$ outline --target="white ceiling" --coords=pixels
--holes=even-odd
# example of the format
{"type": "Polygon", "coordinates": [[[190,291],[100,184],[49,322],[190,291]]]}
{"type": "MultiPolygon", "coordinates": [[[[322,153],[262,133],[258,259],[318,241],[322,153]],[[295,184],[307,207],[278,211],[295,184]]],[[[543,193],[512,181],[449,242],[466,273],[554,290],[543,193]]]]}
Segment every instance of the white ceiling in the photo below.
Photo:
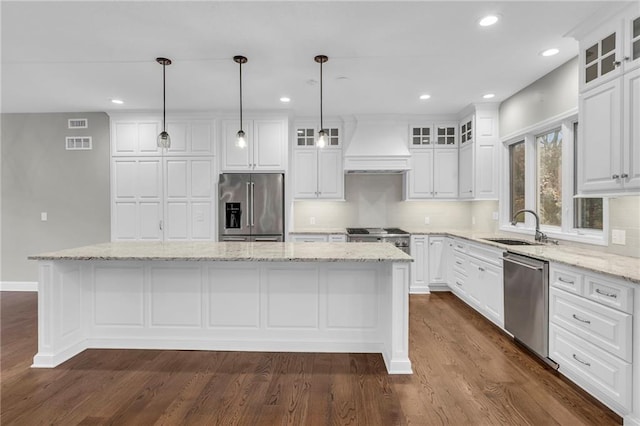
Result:
{"type": "Polygon", "coordinates": [[[495,92],[495,101],[503,100],[578,54],[577,41],[564,36],[581,22],[612,7],[612,1],[470,2],[399,1],[357,2],[263,1],[139,2],[1,2],[2,112],[55,112],[157,110],[162,106],[162,68],[154,60],[160,55],[174,60],[167,70],[167,115],[176,110],[235,110],[238,106],[238,66],[231,58],[239,53],[249,58],[243,69],[245,110],[291,109],[299,116],[316,116],[319,110],[319,65],[312,60],[317,53],[330,56],[324,67],[324,115],[371,114],[454,114],[473,102],[481,102],[483,93],[495,92]],[[476,20],[488,13],[500,13],[501,21],[493,27],[480,28],[476,20]],[[547,59],[538,53],[550,47],[558,47],[561,53],[547,59]],[[117,107],[109,99],[122,98],[126,104],[117,107]],[[417,99],[424,92],[433,96],[428,102],[417,99]],[[293,100],[287,106],[278,99],[287,95],[293,100]]]}

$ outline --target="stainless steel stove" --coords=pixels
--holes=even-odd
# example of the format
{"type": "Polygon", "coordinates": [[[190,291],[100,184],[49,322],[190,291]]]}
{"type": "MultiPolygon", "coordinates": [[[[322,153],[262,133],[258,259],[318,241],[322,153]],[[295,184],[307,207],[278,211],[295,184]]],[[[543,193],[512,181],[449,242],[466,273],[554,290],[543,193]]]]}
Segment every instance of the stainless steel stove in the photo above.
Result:
{"type": "Polygon", "coordinates": [[[347,242],[385,242],[394,244],[398,248],[408,254],[410,254],[409,244],[410,236],[408,232],[398,228],[347,228],[347,242]]]}

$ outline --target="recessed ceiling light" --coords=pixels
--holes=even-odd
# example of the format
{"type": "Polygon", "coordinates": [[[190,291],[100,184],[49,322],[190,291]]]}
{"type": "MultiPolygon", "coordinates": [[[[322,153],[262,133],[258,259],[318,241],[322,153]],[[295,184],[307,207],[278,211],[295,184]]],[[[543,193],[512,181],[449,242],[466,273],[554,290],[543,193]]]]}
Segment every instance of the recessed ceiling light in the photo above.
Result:
{"type": "Polygon", "coordinates": [[[486,99],[490,99],[495,97],[495,94],[491,93],[490,93],[483,95],[483,98],[486,99]]]}
{"type": "Polygon", "coordinates": [[[493,25],[498,22],[500,16],[496,15],[488,15],[479,20],[478,24],[483,27],[485,27],[493,25]]]}
{"type": "Polygon", "coordinates": [[[281,97],[280,100],[283,103],[288,103],[292,100],[288,97],[281,97]]]}
{"type": "Polygon", "coordinates": [[[424,94],[420,95],[419,99],[424,100],[430,99],[431,97],[431,95],[427,94],[424,94]]]}
{"type": "Polygon", "coordinates": [[[555,55],[559,53],[559,49],[555,48],[550,48],[540,53],[540,55],[546,57],[555,55]]]}
{"type": "Polygon", "coordinates": [[[111,99],[111,102],[115,104],[124,104],[124,101],[119,99],[111,99]]]}

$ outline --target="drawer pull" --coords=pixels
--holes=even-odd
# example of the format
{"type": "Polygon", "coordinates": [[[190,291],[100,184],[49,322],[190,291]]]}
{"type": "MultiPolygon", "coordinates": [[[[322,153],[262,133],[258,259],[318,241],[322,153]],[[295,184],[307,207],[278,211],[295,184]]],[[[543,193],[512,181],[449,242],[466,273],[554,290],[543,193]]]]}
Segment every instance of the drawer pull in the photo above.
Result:
{"type": "Polygon", "coordinates": [[[597,288],[596,288],[595,292],[602,295],[607,296],[605,297],[617,298],[617,294],[611,293],[606,292],[601,290],[597,288]]]}
{"type": "Polygon", "coordinates": [[[485,271],[485,269],[481,267],[478,267],[479,271],[485,271]]]}
{"type": "Polygon", "coordinates": [[[455,246],[460,249],[463,249],[464,247],[460,245],[455,246]]]}
{"type": "Polygon", "coordinates": [[[455,262],[457,263],[455,264],[462,265],[462,262],[458,261],[455,262]]]}
{"type": "Polygon", "coordinates": [[[578,358],[575,353],[574,355],[573,353],[573,358],[578,362],[586,366],[590,367],[591,365],[591,364],[578,358]]]}
{"type": "Polygon", "coordinates": [[[461,286],[463,285],[459,282],[457,281],[456,281],[456,285],[461,286]]]}
{"type": "Polygon", "coordinates": [[[579,317],[575,314],[573,314],[572,317],[578,321],[579,321],[583,323],[590,324],[591,322],[590,320],[586,320],[579,317]]]}
{"type": "Polygon", "coordinates": [[[563,279],[563,277],[558,277],[558,281],[568,284],[574,284],[574,281],[572,280],[563,279]]]}

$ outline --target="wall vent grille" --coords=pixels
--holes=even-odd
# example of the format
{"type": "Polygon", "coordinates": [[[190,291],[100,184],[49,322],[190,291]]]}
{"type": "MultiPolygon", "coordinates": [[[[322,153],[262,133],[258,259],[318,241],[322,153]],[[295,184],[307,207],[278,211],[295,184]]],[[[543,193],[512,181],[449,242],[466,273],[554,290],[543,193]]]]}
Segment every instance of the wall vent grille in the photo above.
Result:
{"type": "Polygon", "coordinates": [[[66,137],[66,150],[92,150],[92,137],[88,136],[83,136],[81,137],[66,137]]]}
{"type": "Polygon", "coordinates": [[[75,118],[73,119],[69,119],[68,122],[68,128],[71,129],[81,129],[88,128],[88,120],[85,118],[75,118]]]}

